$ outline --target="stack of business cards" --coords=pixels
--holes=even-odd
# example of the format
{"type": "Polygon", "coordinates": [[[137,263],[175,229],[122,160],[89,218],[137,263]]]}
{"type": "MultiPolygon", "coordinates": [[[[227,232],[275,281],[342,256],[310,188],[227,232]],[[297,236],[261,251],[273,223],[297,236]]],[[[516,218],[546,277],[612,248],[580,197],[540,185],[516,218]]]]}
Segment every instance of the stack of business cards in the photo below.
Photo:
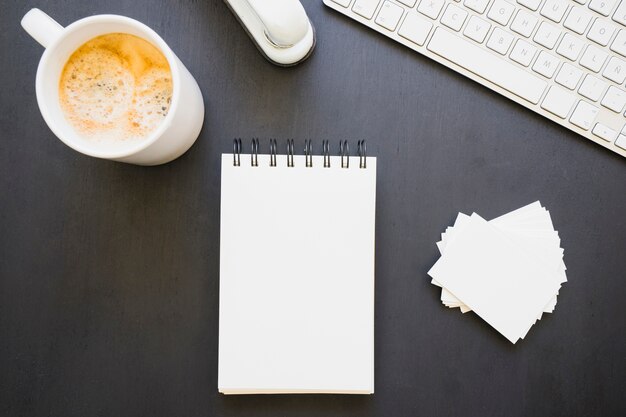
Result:
{"type": "Polygon", "coordinates": [[[541,318],[543,313],[552,313],[556,305],[558,292],[562,284],[567,281],[560,239],[553,226],[549,213],[538,201],[492,220],[487,221],[475,213],[470,216],[459,213],[454,225],[447,228],[437,243],[441,256],[428,273],[432,278],[432,284],[441,287],[441,302],[449,308],[459,308],[464,313],[472,310],[513,343],[524,338],[532,326],[541,318]]]}

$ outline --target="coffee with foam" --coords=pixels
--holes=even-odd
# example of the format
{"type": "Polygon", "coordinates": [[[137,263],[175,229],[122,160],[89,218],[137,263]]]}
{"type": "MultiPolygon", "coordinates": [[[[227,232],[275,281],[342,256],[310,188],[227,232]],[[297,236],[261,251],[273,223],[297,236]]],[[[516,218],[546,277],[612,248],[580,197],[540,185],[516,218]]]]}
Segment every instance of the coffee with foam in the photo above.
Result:
{"type": "Polygon", "coordinates": [[[87,139],[102,142],[137,142],[146,138],[162,123],[169,109],[173,91],[171,71],[167,59],[155,46],[137,36],[121,33],[113,33],[97,37],[84,44],[71,55],[62,72],[59,87],[60,104],[66,118],[79,135],[87,139]]]}

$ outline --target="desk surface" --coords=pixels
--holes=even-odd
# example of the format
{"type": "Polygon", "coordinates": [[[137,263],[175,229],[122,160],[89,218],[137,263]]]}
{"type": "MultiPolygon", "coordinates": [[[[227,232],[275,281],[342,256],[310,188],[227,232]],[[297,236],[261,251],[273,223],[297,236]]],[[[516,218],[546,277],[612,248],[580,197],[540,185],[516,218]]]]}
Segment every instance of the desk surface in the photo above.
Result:
{"type": "Polygon", "coordinates": [[[3,416],[92,416],[96,415],[205,416],[625,416],[626,320],[623,304],[626,297],[626,161],[515,104],[324,7],[321,0],[307,1],[306,8],[317,29],[318,47],[307,63],[291,69],[275,68],[262,58],[222,1],[165,1],[129,0],[36,2],[31,0],[0,5],[2,63],[0,67],[0,192],[0,411],[3,416]],[[377,218],[376,293],[376,393],[372,396],[262,396],[228,397],[217,394],[220,153],[230,151],[232,137],[295,138],[299,150],[308,139],[366,139],[371,153],[379,157],[377,218]],[[182,158],[165,166],[146,168],[87,158],[69,149],[53,136],[39,114],[34,93],[35,72],[42,49],[18,26],[22,14],[38,5],[64,25],[89,14],[120,13],[141,20],[159,32],[198,80],[207,105],[206,123],[197,144],[182,158]],[[459,211],[477,211],[489,219],[538,199],[551,211],[565,251],[569,282],[563,287],[555,313],[544,317],[524,341],[513,346],[476,316],[444,308],[425,273],[438,257],[434,242],[459,211]]]}

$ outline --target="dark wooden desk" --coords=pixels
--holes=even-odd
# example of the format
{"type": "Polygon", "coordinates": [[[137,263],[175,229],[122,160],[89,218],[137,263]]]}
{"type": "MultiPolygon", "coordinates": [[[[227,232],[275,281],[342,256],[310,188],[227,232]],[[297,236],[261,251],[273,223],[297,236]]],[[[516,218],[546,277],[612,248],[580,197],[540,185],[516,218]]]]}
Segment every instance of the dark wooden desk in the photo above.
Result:
{"type": "Polygon", "coordinates": [[[307,62],[290,70],[275,67],[264,61],[222,1],[113,0],[98,2],[72,0],[51,2],[27,0],[0,5],[0,124],[0,412],[2,416],[496,416],[626,416],[626,314],[626,161],[464,78],[325,8],[320,0],[306,2],[306,8],[317,29],[318,48],[307,62]],[[298,151],[306,139],[330,139],[367,139],[370,153],[379,157],[377,222],[376,393],[372,396],[264,396],[224,397],[217,392],[220,153],[230,151],[232,137],[253,137],[295,138],[298,151]],[[207,106],[205,125],[197,144],[179,160],[161,167],[146,168],[88,158],[71,150],[54,137],[38,112],[34,90],[35,71],[43,49],[22,30],[18,22],[29,7],[40,7],[64,25],[91,14],[118,13],[146,22],[166,40],[199,81],[207,106]],[[438,257],[434,242],[459,211],[493,217],[539,199],[547,207],[562,238],[569,281],[562,289],[555,314],[545,316],[524,341],[513,346],[475,315],[443,308],[426,272],[438,257]]]}

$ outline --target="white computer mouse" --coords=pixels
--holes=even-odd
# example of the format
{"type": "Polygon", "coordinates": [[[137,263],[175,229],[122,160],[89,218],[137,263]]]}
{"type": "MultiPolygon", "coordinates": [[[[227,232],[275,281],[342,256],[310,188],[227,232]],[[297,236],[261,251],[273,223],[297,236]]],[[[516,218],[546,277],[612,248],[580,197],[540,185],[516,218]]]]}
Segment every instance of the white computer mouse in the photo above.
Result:
{"type": "Polygon", "coordinates": [[[315,34],[314,29],[301,3],[297,0],[224,0],[238,19],[261,53],[272,63],[282,66],[293,66],[308,58],[315,46],[315,34]]]}

